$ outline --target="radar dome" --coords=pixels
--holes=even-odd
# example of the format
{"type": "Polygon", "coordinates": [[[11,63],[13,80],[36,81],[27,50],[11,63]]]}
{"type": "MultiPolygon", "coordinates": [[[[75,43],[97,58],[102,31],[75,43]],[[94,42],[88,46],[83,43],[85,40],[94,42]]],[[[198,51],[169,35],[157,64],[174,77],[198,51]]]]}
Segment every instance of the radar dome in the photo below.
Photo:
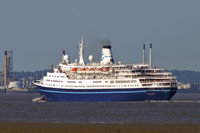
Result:
{"type": "Polygon", "coordinates": [[[93,61],[94,58],[93,55],[90,55],[88,59],[89,59],[90,62],[93,61]]]}
{"type": "Polygon", "coordinates": [[[63,59],[64,57],[64,60],[69,60],[69,55],[64,55],[63,59]]]}

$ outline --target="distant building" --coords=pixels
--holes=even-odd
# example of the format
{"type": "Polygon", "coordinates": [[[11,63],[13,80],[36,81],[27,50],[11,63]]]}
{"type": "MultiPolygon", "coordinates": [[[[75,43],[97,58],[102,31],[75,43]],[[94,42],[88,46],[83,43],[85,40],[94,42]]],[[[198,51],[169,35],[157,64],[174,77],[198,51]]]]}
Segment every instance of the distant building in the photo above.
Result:
{"type": "Polygon", "coordinates": [[[191,84],[189,83],[186,84],[182,83],[179,82],[178,85],[178,89],[190,89],[191,88],[191,84]]]}
{"type": "Polygon", "coordinates": [[[178,85],[178,89],[200,89],[200,83],[190,83],[192,84],[188,83],[180,83],[179,81],[178,85]]]}

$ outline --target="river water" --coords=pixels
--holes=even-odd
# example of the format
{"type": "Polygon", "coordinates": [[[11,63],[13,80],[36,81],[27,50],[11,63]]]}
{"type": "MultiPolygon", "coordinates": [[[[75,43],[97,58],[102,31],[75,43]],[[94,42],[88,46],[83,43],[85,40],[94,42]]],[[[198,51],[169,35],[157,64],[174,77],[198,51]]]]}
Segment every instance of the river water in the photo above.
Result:
{"type": "Polygon", "coordinates": [[[138,123],[194,123],[200,123],[200,92],[186,92],[182,93],[178,92],[170,101],[156,101],[150,102],[146,101],[142,102],[45,102],[41,103],[37,102],[32,102],[33,98],[39,97],[39,93],[14,93],[0,94],[0,123],[5,122],[22,122],[31,123],[35,122],[44,123],[116,123],[120,124],[125,123],[125,124],[138,123]]]}

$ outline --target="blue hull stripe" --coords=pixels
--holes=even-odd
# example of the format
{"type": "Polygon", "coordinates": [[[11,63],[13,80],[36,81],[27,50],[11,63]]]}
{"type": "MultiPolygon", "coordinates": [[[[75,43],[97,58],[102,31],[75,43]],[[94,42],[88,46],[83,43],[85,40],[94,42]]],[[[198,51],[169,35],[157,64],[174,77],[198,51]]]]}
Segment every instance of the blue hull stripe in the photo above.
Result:
{"type": "Polygon", "coordinates": [[[44,90],[38,89],[39,91],[53,93],[58,93],[73,94],[107,94],[122,93],[139,93],[154,92],[168,92],[172,90],[152,90],[146,91],[148,90],[140,91],[117,91],[103,92],[68,92],[64,91],[66,92],[62,91],[56,91],[44,90]]]}

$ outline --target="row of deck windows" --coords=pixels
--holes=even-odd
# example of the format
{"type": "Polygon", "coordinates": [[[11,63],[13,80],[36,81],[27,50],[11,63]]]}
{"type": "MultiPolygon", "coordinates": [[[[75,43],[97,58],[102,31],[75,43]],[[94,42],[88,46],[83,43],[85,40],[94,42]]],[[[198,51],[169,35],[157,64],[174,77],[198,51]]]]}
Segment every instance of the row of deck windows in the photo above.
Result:
{"type": "MultiPolygon", "coordinates": [[[[136,83],[136,80],[118,80],[116,81],[115,82],[116,83],[136,83]]],[[[102,83],[102,81],[93,81],[93,83],[102,83]]],[[[110,81],[110,83],[115,83],[113,82],[115,81],[110,81]]],[[[105,81],[105,83],[108,83],[108,81],[105,81]]]]}
{"type": "Polygon", "coordinates": [[[88,86],[74,85],[62,85],[48,84],[44,84],[48,86],[61,87],[78,87],[82,88],[87,87],[91,88],[94,87],[136,87],[140,85],[95,85],[97,86],[93,85],[94,86],[90,85],[92,86],[88,86]]]}
{"type": "MultiPolygon", "coordinates": [[[[136,80],[118,80],[116,81],[115,82],[116,83],[136,83],[136,80]]],[[[45,81],[52,82],[62,82],[64,81],[56,80],[48,80],[48,79],[45,81]]],[[[67,81],[67,83],[76,83],[76,81],[67,81]]],[[[102,81],[93,81],[93,83],[102,83],[102,81]]],[[[78,83],[82,83],[82,81],[78,81],[78,83]]],[[[110,83],[115,83],[113,82],[115,81],[110,81],[110,83]]],[[[108,83],[108,81],[105,81],[105,83],[108,83]]]]}
{"type": "MultiPolygon", "coordinates": [[[[136,81],[134,80],[117,80],[119,81],[115,81],[115,83],[136,83],[136,81]]],[[[62,82],[64,81],[56,80],[48,80],[48,79],[45,81],[52,82],[62,82]]],[[[76,81],[67,81],[67,83],[76,83],[76,81]]],[[[100,81],[93,81],[93,83],[103,83],[100,81]]],[[[82,83],[82,81],[78,81],[78,83],[82,83]]],[[[114,81],[110,81],[110,83],[114,83],[114,81]]],[[[108,81],[104,82],[107,83],[108,83],[108,81]]]]}
{"type": "Polygon", "coordinates": [[[60,76],[48,75],[48,77],[55,77],[60,78],[58,77],[62,78],[65,78],[65,76],[60,76]]]}
{"type": "Polygon", "coordinates": [[[62,83],[64,81],[56,80],[47,80],[45,81],[52,82],[61,82],[62,83]]]}

